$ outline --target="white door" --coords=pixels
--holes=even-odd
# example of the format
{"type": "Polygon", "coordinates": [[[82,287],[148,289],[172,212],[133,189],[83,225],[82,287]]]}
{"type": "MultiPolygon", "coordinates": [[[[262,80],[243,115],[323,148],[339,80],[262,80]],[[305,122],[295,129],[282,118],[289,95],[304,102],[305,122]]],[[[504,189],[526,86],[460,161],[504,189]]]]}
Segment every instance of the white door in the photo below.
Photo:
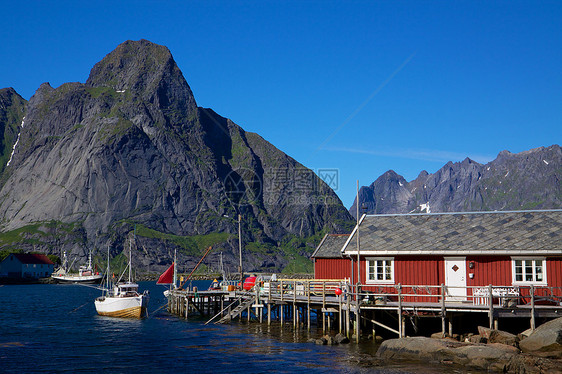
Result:
{"type": "Polygon", "coordinates": [[[466,287],[466,257],[445,257],[445,285],[447,286],[446,301],[466,301],[467,292],[466,287]]]}

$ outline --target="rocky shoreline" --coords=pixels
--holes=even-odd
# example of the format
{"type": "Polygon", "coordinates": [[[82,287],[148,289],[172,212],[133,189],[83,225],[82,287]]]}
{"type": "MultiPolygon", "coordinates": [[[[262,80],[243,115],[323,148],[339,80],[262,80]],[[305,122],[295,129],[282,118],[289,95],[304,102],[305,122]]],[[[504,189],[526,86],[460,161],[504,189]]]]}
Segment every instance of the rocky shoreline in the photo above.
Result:
{"type": "Polygon", "coordinates": [[[562,318],[558,318],[542,325],[532,332],[515,335],[502,331],[479,327],[479,334],[472,336],[461,342],[448,337],[440,338],[434,334],[434,338],[422,337],[409,337],[398,339],[391,339],[383,342],[374,357],[382,363],[389,363],[400,361],[422,362],[469,369],[511,373],[562,373],[562,318]]]}
{"type": "MultiPolygon", "coordinates": [[[[415,366],[424,365],[439,367],[443,369],[512,373],[562,373],[562,317],[543,324],[533,331],[529,329],[522,333],[515,335],[508,332],[478,326],[478,334],[470,334],[456,339],[436,333],[429,337],[408,337],[396,339],[383,340],[374,356],[363,357],[361,364],[366,367],[391,367],[395,365],[411,364],[415,366]]],[[[350,343],[349,339],[340,333],[333,337],[325,335],[318,339],[310,339],[309,342],[320,345],[333,345],[350,343]]]]}

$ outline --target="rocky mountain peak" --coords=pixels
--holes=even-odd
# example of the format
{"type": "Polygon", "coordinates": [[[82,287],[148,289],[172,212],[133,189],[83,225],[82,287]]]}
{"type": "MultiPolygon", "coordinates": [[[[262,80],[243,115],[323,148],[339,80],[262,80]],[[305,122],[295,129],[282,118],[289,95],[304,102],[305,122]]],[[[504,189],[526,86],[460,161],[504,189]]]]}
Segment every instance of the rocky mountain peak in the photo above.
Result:
{"type": "Polygon", "coordinates": [[[389,170],[379,177],[382,180],[393,182],[401,181],[405,179],[404,178],[396,173],[394,170],[389,170]]]}
{"type": "Polygon", "coordinates": [[[127,41],[121,44],[93,67],[86,82],[87,87],[109,87],[120,93],[129,92],[134,95],[138,95],[144,100],[156,105],[170,116],[173,121],[195,112],[197,107],[196,101],[188,84],[167,47],[159,45],[143,39],[138,41],[127,41]]]}

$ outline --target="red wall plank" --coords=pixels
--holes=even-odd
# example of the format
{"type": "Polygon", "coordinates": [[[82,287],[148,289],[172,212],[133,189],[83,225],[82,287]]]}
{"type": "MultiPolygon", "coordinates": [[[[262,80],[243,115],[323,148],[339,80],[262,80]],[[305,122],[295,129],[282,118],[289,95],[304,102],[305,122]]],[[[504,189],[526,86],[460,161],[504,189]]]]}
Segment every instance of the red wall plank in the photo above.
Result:
{"type": "Polygon", "coordinates": [[[491,284],[495,286],[509,286],[512,284],[511,263],[511,258],[507,256],[499,256],[495,257],[487,256],[469,256],[466,258],[467,270],[467,286],[486,286],[491,284]],[[470,262],[474,262],[474,268],[470,270],[470,262]],[[470,273],[475,274],[471,280],[470,273]]]}

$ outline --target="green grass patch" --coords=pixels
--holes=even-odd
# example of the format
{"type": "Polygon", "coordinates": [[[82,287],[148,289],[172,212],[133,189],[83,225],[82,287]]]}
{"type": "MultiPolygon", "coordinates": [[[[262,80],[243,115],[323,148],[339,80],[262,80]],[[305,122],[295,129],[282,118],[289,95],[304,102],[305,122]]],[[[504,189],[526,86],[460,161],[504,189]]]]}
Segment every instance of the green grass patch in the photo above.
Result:
{"type": "Polygon", "coordinates": [[[97,87],[87,87],[86,90],[93,98],[98,98],[103,95],[105,96],[116,97],[118,94],[113,88],[105,86],[99,86],[97,87]]]}
{"type": "Polygon", "coordinates": [[[183,253],[194,256],[199,255],[204,252],[207,247],[226,242],[229,237],[229,233],[212,233],[204,235],[185,236],[181,236],[163,233],[146,227],[142,225],[137,224],[136,229],[136,235],[147,238],[157,239],[170,242],[183,249],[183,253]]]}

